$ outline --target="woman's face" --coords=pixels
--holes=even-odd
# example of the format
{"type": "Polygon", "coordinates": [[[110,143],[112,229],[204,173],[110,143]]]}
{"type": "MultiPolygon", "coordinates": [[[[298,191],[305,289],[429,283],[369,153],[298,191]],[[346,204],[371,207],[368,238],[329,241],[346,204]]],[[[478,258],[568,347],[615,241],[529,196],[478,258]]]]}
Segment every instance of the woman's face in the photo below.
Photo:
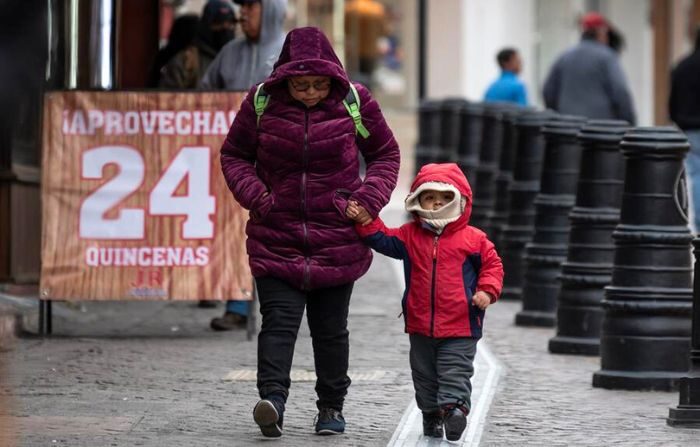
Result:
{"type": "Polygon", "coordinates": [[[313,107],[328,96],[331,86],[331,81],[330,77],[324,76],[298,76],[289,78],[288,83],[288,88],[290,93],[293,98],[303,103],[308,107],[313,107]]]}

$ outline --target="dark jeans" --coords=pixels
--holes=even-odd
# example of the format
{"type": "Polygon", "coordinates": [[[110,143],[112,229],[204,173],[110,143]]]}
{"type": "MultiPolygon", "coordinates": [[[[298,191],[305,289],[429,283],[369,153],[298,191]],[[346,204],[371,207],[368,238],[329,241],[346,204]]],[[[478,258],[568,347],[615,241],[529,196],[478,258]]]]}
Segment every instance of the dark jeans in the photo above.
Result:
{"type": "Polygon", "coordinates": [[[350,380],[347,374],[349,351],[349,333],[347,329],[347,321],[349,304],[353,283],[308,291],[299,290],[285,282],[272,277],[256,278],[262,323],[262,327],[258,337],[258,366],[257,385],[262,399],[273,393],[282,393],[286,401],[291,383],[290,372],[298,330],[306,307],[308,322],[311,334],[317,380],[315,388],[318,396],[317,407],[333,407],[341,411],[350,380]]]}

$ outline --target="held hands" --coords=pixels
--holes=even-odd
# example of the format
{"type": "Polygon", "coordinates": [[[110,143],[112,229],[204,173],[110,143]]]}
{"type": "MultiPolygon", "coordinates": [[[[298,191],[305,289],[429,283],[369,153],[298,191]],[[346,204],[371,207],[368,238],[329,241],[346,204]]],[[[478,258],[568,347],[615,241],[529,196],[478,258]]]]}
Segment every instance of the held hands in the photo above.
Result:
{"type": "Polygon", "coordinates": [[[346,216],[354,221],[359,223],[364,226],[369,224],[373,221],[371,217],[366,209],[353,200],[349,200],[346,210],[346,216]]]}
{"type": "Polygon", "coordinates": [[[488,292],[480,291],[475,293],[472,300],[474,305],[481,309],[481,310],[485,310],[491,303],[491,296],[488,292]]]}

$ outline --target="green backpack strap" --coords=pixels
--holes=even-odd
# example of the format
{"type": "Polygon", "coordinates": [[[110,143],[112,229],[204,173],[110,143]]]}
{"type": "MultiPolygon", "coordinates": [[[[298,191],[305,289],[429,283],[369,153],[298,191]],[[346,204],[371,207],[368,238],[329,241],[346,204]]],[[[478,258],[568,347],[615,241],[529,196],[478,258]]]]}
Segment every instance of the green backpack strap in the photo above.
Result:
{"type": "Polygon", "coordinates": [[[360,100],[358,92],[352,82],[349,82],[350,89],[343,103],[350,116],[353,120],[356,129],[356,133],[360,134],[366,140],[371,134],[362,122],[360,111],[360,100]]]}
{"type": "Polygon", "coordinates": [[[265,91],[263,87],[265,83],[260,83],[257,87],[253,100],[255,112],[257,117],[257,125],[259,128],[260,120],[269,102],[269,95],[265,91]]]}
{"type": "MultiPolygon", "coordinates": [[[[366,139],[370,136],[370,133],[362,122],[360,111],[360,102],[359,95],[354,85],[350,82],[350,89],[343,103],[344,106],[355,124],[356,132],[366,139]]],[[[257,126],[259,127],[261,118],[269,102],[270,98],[263,88],[264,83],[260,83],[257,87],[253,100],[254,107],[257,118],[257,126]]]]}

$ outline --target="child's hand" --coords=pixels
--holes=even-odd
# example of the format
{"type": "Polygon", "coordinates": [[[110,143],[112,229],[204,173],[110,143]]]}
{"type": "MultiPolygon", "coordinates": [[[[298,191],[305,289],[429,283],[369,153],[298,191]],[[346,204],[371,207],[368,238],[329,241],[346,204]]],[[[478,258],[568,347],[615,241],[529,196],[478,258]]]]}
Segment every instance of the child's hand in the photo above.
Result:
{"type": "Polygon", "coordinates": [[[359,223],[364,226],[372,222],[372,219],[367,210],[356,202],[351,200],[348,203],[346,210],[346,216],[351,219],[359,223]]]}
{"type": "Polygon", "coordinates": [[[475,293],[472,300],[474,305],[481,309],[481,310],[485,310],[491,303],[491,296],[488,292],[480,291],[475,293]]]}

